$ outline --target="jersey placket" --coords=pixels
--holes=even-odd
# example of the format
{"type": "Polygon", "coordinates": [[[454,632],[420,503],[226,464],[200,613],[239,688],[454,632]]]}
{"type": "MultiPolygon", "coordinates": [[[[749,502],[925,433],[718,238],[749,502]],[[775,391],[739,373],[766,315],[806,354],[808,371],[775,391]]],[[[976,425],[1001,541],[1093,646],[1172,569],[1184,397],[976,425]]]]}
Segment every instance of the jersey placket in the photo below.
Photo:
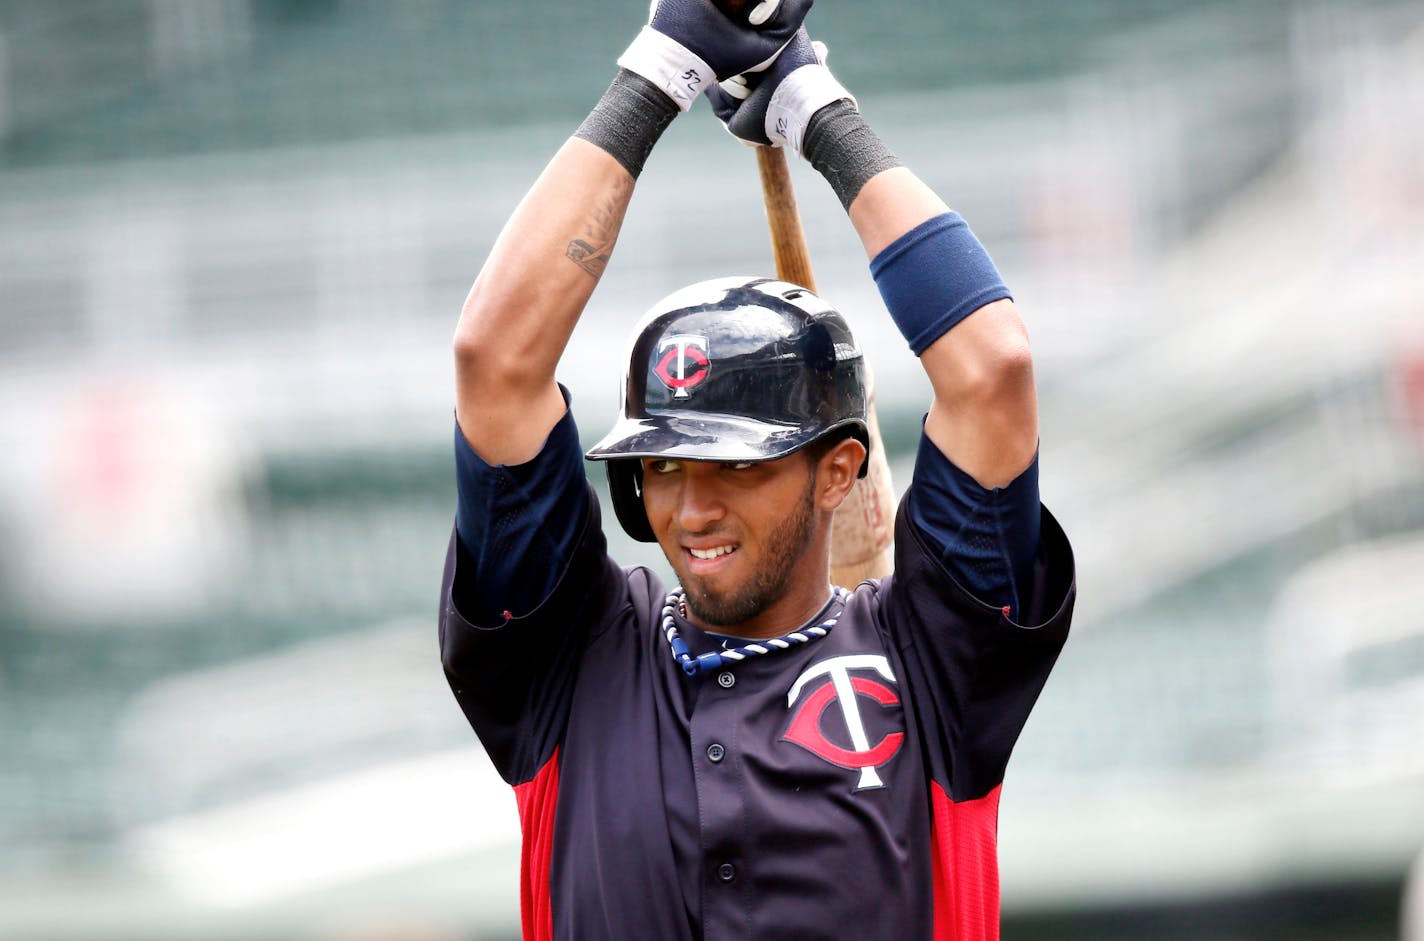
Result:
{"type": "Polygon", "coordinates": [[[746,854],[745,783],[740,740],[747,704],[745,681],[731,670],[725,669],[693,681],[703,683],[691,719],[691,752],[697,796],[702,862],[702,934],[704,941],[740,940],[749,936],[749,860],[746,854]]]}

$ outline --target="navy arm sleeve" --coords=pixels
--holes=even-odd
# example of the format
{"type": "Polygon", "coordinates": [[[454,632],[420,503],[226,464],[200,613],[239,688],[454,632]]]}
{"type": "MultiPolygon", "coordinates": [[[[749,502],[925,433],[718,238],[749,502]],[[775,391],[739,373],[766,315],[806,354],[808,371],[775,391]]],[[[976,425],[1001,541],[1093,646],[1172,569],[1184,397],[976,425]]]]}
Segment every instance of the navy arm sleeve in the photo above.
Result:
{"type": "Polygon", "coordinates": [[[1019,585],[1023,608],[1017,618],[975,596],[944,563],[941,551],[914,521],[920,493],[918,479],[906,494],[896,518],[895,573],[883,582],[886,617],[914,693],[912,708],[933,777],[955,802],[982,798],[1001,783],[1011,753],[1067,637],[1076,592],[1072,552],[1067,537],[1047,509],[1038,506],[1040,538],[1033,552],[1026,580],[1019,585]]]}
{"type": "Polygon", "coordinates": [[[537,457],[523,464],[490,466],[472,449],[457,425],[454,435],[458,500],[456,518],[459,551],[469,576],[454,584],[456,604],[463,616],[475,624],[493,626],[516,613],[528,613],[548,596],[555,578],[569,558],[577,533],[575,524],[583,518],[590,498],[573,413],[567,409],[550,433],[537,457]]]}
{"type": "Polygon", "coordinates": [[[912,521],[943,566],[978,599],[1017,617],[1022,609],[1021,598],[1032,577],[1033,562],[1040,535],[1040,504],[1037,454],[1028,468],[1004,488],[985,488],[946,457],[928,437],[922,434],[913,477],[917,498],[909,505],[912,521]]]}
{"type": "Polygon", "coordinates": [[[620,568],[608,557],[597,502],[583,471],[576,427],[568,414],[552,430],[539,455],[519,467],[491,467],[480,460],[456,432],[460,506],[447,551],[439,617],[439,640],[443,667],[454,696],[502,777],[513,786],[533,779],[552,757],[565,731],[583,652],[596,627],[606,621],[608,612],[627,602],[620,568]]]}

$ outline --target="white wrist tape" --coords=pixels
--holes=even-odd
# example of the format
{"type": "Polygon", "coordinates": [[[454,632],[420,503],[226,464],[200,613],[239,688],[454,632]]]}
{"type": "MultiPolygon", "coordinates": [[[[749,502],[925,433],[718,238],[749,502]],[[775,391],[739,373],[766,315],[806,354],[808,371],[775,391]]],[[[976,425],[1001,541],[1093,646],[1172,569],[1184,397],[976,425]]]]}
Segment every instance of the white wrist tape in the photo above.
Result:
{"type": "Polygon", "coordinates": [[[617,61],[617,65],[636,73],[649,80],[670,97],[681,111],[687,111],[703,91],[716,81],[712,68],[703,60],[674,39],[645,25],[638,35],[617,61]]]}
{"type": "Polygon", "coordinates": [[[767,107],[765,126],[767,137],[775,144],[787,146],[799,154],[806,125],[813,114],[826,105],[846,98],[855,104],[855,99],[824,65],[805,65],[792,72],[776,89],[767,107]]]}

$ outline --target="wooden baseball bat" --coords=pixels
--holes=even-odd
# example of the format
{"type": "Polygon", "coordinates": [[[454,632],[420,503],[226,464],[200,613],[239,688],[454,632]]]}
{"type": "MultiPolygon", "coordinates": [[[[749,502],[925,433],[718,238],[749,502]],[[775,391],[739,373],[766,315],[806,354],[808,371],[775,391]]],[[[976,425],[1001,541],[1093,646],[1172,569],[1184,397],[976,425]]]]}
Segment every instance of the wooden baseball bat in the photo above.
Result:
{"type": "MultiPolygon", "coordinates": [[[[867,578],[879,578],[889,574],[893,566],[892,551],[895,496],[874,407],[874,385],[867,366],[870,451],[867,476],[859,479],[837,512],[833,522],[830,573],[832,584],[852,586],[867,578]]],[[[816,291],[816,284],[784,149],[765,146],[755,148],[772,246],[773,257],[778,278],[816,291]]]]}

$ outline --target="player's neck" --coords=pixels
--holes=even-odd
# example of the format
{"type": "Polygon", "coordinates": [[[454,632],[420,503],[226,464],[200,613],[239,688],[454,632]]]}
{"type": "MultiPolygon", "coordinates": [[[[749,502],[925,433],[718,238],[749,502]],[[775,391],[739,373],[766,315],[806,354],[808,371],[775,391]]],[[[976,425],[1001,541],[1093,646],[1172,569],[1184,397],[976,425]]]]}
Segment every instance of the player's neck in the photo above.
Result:
{"type": "Polygon", "coordinates": [[[764,639],[778,637],[802,628],[820,614],[834,594],[829,581],[828,567],[822,566],[818,575],[793,576],[786,592],[770,603],[752,618],[734,625],[709,624],[696,617],[694,611],[691,618],[698,627],[707,632],[749,639],[764,639]]]}
{"type": "Polygon", "coordinates": [[[822,593],[816,597],[814,601],[802,608],[803,614],[792,617],[782,624],[767,627],[763,633],[744,635],[751,639],[766,639],[780,636],[799,630],[823,619],[827,608],[836,598],[835,590],[827,579],[822,585],[822,593]]]}

